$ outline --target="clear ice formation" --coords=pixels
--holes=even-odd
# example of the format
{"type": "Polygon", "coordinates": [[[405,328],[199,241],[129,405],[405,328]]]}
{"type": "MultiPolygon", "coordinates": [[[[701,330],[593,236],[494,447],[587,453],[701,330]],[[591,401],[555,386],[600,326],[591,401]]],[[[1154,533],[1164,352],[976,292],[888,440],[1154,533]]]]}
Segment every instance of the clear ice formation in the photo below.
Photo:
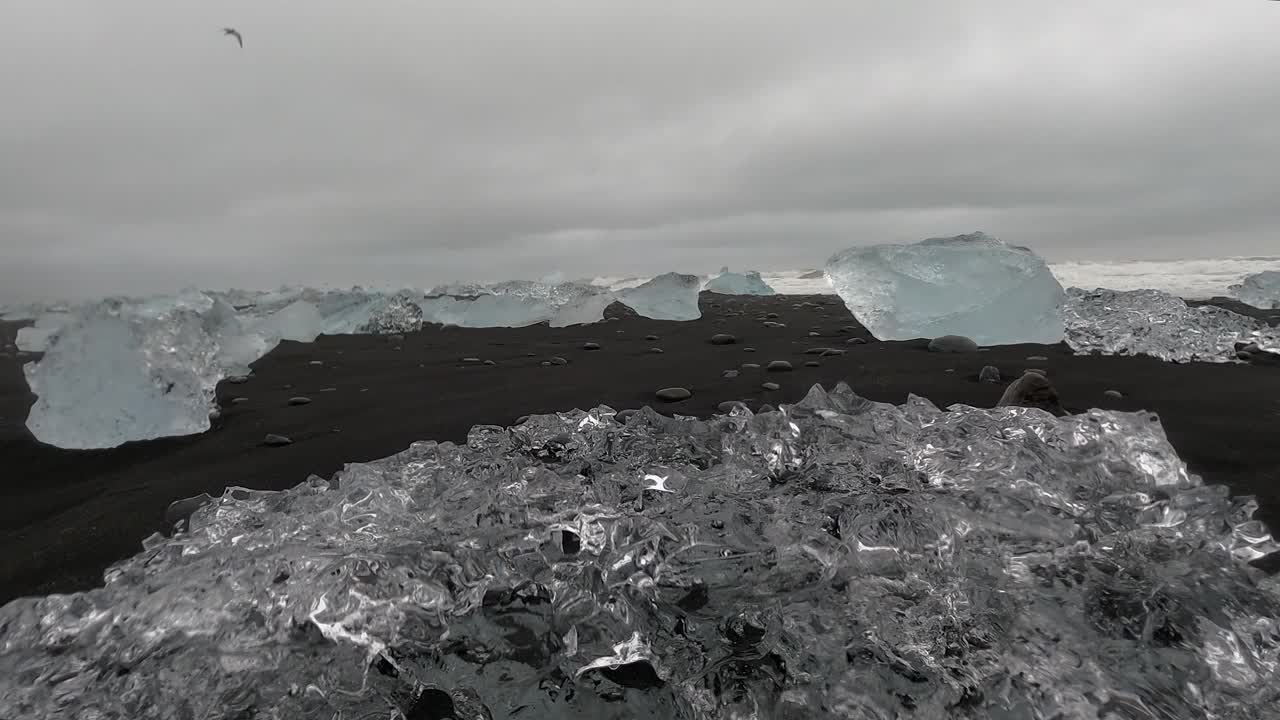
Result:
{"type": "Polygon", "coordinates": [[[1271,270],[1252,274],[1244,278],[1240,284],[1230,286],[1229,291],[1232,296],[1244,303],[1263,309],[1280,309],[1280,271],[1271,270]]]}
{"type": "Polygon", "coordinates": [[[311,342],[320,334],[405,332],[422,326],[421,309],[407,296],[364,293],[360,291],[284,294],[240,311],[216,294],[188,291],[178,295],[138,300],[115,298],[83,306],[64,315],[46,339],[41,359],[24,365],[25,380],[37,398],[28,415],[27,427],[39,441],[64,448],[81,449],[114,447],[129,441],[199,433],[209,429],[216,384],[225,376],[249,373],[249,365],[284,340],[311,342]]]}
{"type": "Polygon", "coordinates": [[[1264,322],[1211,305],[1190,307],[1182,299],[1157,290],[1121,291],[1102,289],[1088,291],[1073,287],[1068,290],[1065,311],[1067,344],[1078,353],[1098,352],[1104,354],[1143,354],[1174,362],[1230,362],[1236,360],[1236,342],[1255,343],[1262,349],[1280,353],[1280,329],[1270,327],[1264,322]]]}
{"type": "Polygon", "coordinates": [[[547,321],[553,328],[598,322],[604,319],[604,310],[617,299],[610,291],[590,284],[566,282],[554,284],[526,281],[509,281],[492,285],[454,284],[432,288],[425,301],[424,312],[431,321],[441,324],[452,324],[464,327],[522,327],[547,321]]]}
{"type": "Polygon", "coordinates": [[[1042,258],[1025,248],[1010,245],[979,232],[947,238],[932,238],[910,245],[884,244],[850,248],[833,255],[825,267],[828,280],[850,311],[877,339],[890,340],[937,337],[950,334],[966,336],[983,345],[1061,342],[1064,334],[1062,311],[1065,292],[1042,258]]]}
{"type": "Polygon", "coordinates": [[[766,296],[775,294],[775,290],[762,279],[760,273],[756,271],[747,271],[743,273],[732,273],[727,266],[722,268],[718,276],[709,280],[705,287],[707,291],[723,294],[736,295],[749,295],[766,296]]]}
{"type": "Polygon", "coordinates": [[[534,417],[515,427],[476,426],[464,445],[420,441],[396,456],[348,466],[331,481],[315,477],[283,493],[234,488],[194,512],[184,532],[146,539],[143,552],[105,572],[105,587],[82,593],[15,600],[0,609],[0,718],[351,718],[444,717],[425,708],[450,707],[457,718],[1155,718],[1253,720],[1280,717],[1280,584],[1246,563],[1278,548],[1252,516],[1257,504],[1190,476],[1151,414],[1099,411],[1059,419],[1036,409],[952,407],[946,412],[915,396],[902,407],[867,401],[842,384],[829,393],[816,386],[801,403],[755,416],[743,406],[707,421],[662,417],[646,407],[624,419],[607,407],[534,417]]]}
{"type": "Polygon", "coordinates": [[[619,300],[643,317],[661,320],[686,321],[701,318],[698,298],[702,283],[697,276],[672,272],[657,276],[635,287],[619,291],[617,295],[619,300]]]}

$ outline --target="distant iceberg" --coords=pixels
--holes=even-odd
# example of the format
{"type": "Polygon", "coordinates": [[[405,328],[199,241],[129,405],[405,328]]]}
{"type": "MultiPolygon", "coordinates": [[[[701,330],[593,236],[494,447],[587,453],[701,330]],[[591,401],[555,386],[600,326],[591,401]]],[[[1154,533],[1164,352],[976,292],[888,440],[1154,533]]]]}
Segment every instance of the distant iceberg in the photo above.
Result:
{"type": "Polygon", "coordinates": [[[776,294],[776,291],[763,280],[760,273],[756,271],[746,271],[742,273],[734,273],[729,271],[728,267],[724,267],[717,276],[708,281],[705,288],[708,291],[721,294],[766,296],[776,294]]]}
{"type": "Polygon", "coordinates": [[[827,279],[851,312],[875,337],[886,341],[954,335],[968,336],[980,345],[1061,342],[1064,334],[1062,311],[1065,293],[1043,259],[1026,248],[1011,245],[979,232],[952,237],[927,239],[911,245],[882,244],[850,248],[833,256],[826,265],[827,279]]]}

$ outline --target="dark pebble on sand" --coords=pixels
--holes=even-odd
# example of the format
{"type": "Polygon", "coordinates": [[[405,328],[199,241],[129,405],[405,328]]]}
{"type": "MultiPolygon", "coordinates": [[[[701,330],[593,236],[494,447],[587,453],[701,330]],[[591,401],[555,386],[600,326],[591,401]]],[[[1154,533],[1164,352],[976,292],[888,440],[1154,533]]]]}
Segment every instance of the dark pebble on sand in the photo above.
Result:
{"type": "Polygon", "coordinates": [[[928,350],[932,352],[947,353],[962,353],[973,352],[978,349],[977,343],[971,339],[963,336],[955,335],[944,335],[930,341],[928,345],[928,350]]]}
{"type": "Polygon", "coordinates": [[[773,391],[779,390],[781,386],[777,383],[771,382],[764,382],[761,386],[764,390],[773,391]]]}
{"type": "Polygon", "coordinates": [[[771,321],[767,321],[763,323],[764,326],[774,328],[784,328],[787,326],[783,323],[771,321]]]}
{"type": "Polygon", "coordinates": [[[768,312],[765,317],[769,319],[776,319],[780,317],[778,313],[774,312],[768,312]]]}
{"type": "Polygon", "coordinates": [[[492,366],[496,365],[495,361],[488,359],[487,359],[483,361],[483,365],[488,366],[492,366]]]}
{"type": "Polygon", "coordinates": [[[847,339],[846,344],[857,345],[866,344],[866,340],[858,337],[847,339]]]}
{"type": "Polygon", "coordinates": [[[998,368],[994,366],[988,365],[982,368],[979,375],[979,381],[984,383],[997,384],[1001,382],[1001,375],[998,368]]]}
{"type": "Polygon", "coordinates": [[[549,361],[541,361],[540,366],[545,367],[549,367],[553,364],[549,361]]]}
{"type": "Polygon", "coordinates": [[[288,399],[288,405],[293,406],[297,406],[306,405],[312,403],[312,399],[304,396],[295,396],[288,399]]]}
{"type": "Polygon", "coordinates": [[[313,360],[308,363],[308,364],[314,366],[318,366],[323,365],[323,361],[319,360],[313,360]]]}
{"type": "Polygon", "coordinates": [[[740,366],[743,370],[753,369],[758,369],[762,366],[757,363],[745,363],[740,366]]]}
{"type": "Polygon", "coordinates": [[[728,345],[737,343],[737,339],[734,335],[725,333],[721,333],[711,336],[710,343],[714,345],[728,345]]]}
{"type": "Polygon", "coordinates": [[[817,367],[822,366],[820,362],[816,360],[805,361],[804,366],[809,367],[817,367]]]}
{"type": "Polygon", "coordinates": [[[240,396],[242,397],[235,397],[230,399],[231,404],[236,405],[242,404],[248,402],[250,398],[240,396]]]}
{"type": "Polygon", "coordinates": [[[766,369],[771,372],[784,372],[793,370],[793,366],[790,362],[783,360],[774,360],[769,363],[766,369]]]}
{"type": "Polygon", "coordinates": [[[807,334],[811,337],[819,337],[820,333],[815,331],[811,331],[807,334]]]}
{"type": "Polygon", "coordinates": [[[583,350],[591,351],[600,350],[601,346],[597,343],[593,342],[586,342],[582,347],[583,350]]]}
{"type": "Polygon", "coordinates": [[[692,398],[692,392],[686,388],[680,387],[669,387],[658,390],[655,394],[656,398],[665,402],[677,402],[692,398]]]}
{"type": "Polygon", "coordinates": [[[1039,355],[1034,355],[1026,357],[1026,361],[1031,362],[1044,362],[1048,361],[1048,357],[1039,355]]]}
{"type": "Polygon", "coordinates": [[[657,335],[650,334],[645,337],[645,340],[650,342],[657,341],[660,339],[657,335]]]}
{"type": "Polygon", "coordinates": [[[752,347],[743,347],[743,352],[753,353],[757,351],[756,348],[752,347]]]}
{"type": "Polygon", "coordinates": [[[477,357],[464,357],[460,358],[459,362],[466,364],[481,364],[481,359],[477,357]]]}
{"type": "Polygon", "coordinates": [[[652,354],[664,354],[664,349],[657,347],[652,347],[647,351],[652,354]]]}
{"type": "Polygon", "coordinates": [[[289,438],[285,436],[276,434],[267,434],[264,439],[263,444],[269,447],[279,447],[292,444],[293,441],[289,438]]]}
{"type": "Polygon", "coordinates": [[[737,378],[741,373],[737,370],[726,370],[722,372],[722,378],[737,378]]]}
{"type": "Polygon", "coordinates": [[[549,361],[551,365],[563,366],[568,364],[568,360],[562,357],[556,356],[550,358],[549,361]]]}
{"type": "Polygon", "coordinates": [[[815,348],[810,348],[803,351],[803,354],[810,355],[818,355],[823,356],[840,355],[844,353],[844,351],[825,347],[817,347],[815,348]]]}
{"type": "Polygon", "coordinates": [[[528,352],[527,354],[526,352],[526,357],[536,357],[537,353],[532,352],[528,352]]]}
{"type": "Polygon", "coordinates": [[[1103,395],[1111,399],[1119,400],[1124,398],[1124,395],[1120,392],[1113,389],[1108,390],[1104,391],[1103,395]]]}

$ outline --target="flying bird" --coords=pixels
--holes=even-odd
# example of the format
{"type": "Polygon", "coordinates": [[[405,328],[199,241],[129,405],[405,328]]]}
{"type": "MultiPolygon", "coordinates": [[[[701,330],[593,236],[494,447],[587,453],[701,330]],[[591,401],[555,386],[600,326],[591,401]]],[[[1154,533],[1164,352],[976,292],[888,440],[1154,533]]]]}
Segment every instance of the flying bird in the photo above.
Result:
{"type": "Polygon", "coordinates": [[[243,48],[243,40],[241,35],[237,29],[231,28],[223,28],[224,35],[235,37],[240,47],[243,48]]]}

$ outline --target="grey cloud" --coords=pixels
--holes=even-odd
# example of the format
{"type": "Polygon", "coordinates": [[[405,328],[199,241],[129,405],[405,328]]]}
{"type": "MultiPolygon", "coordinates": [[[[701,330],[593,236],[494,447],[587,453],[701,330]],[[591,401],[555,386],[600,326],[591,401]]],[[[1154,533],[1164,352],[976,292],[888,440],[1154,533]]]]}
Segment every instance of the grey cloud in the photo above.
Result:
{"type": "Polygon", "coordinates": [[[977,3],[731,2],[667,3],[577,0],[359,4],[326,0],[297,5],[240,1],[198,5],[141,0],[118,7],[82,0],[15,0],[18,24],[0,53],[6,112],[0,116],[0,300],[34,292],[90,294],[170,288],[176,283],[259,286],[298,281],[427,284],[453,279],[499,279],[557,270],[580,274],[816,265],[841,246],[984,229],[1058,259],[1263,254],[1276,245],[1273,159],[1280,150],[1280,95],[1274,89],[1280,11],[1264,1],[1209,5],[1191,0],[1043,4],[1004,0],[977,3]],[[244,31],[244,51],[219,34],[225,24],[244,31]]]}

